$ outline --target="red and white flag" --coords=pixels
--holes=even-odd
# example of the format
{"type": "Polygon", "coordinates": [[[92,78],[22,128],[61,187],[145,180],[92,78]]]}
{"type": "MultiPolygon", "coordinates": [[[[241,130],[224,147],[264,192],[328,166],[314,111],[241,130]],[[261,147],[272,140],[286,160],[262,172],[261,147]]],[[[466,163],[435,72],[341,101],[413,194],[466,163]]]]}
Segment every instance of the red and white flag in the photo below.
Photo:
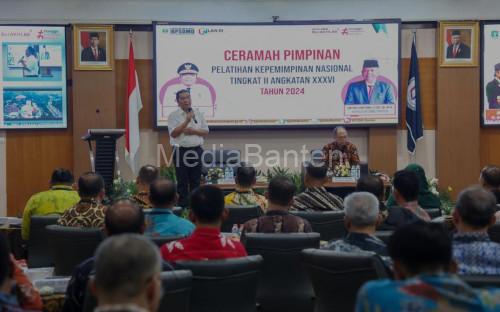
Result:
{"type": "Polygon", "coordinates": [[[128,79],[127,96],[127,101],[125,105],[126,118],[125,147],[125,158],[131,169],[134,174],[137,174],[139,167],[137,156],[137,151],[138,153],[140,143],[139,122],[139,112],[142,108],[142,104],[137,73],[135,68],[133,44],[132,43],[132,38],[130,38],[129,43],[128,79]]]}

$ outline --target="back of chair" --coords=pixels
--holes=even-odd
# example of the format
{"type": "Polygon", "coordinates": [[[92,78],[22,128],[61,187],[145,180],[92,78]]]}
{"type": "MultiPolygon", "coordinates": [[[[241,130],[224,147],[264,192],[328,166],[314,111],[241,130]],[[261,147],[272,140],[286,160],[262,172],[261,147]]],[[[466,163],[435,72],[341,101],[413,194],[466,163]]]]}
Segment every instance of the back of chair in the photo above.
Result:
{"type": "Polygon", "coordinates": [[[469,285],[474,288],[490,288],[488,287],[500,288],[500,276],[477,275],[476,275],[461,275],[460,278],[469,285]]]}
{"type": "Polygon", "coordinates": [[[432,220],[433,219],[442,216],[442,212],[440,208],[432,208],[430,209],[426,209],[424,210],[428,213],[432,220]]]}
{"type": "Polygon", "coordinates": [[[257,217],[261,216],[261,208],[255,204],[250,206],[226,206],[229,212],[228,218],[223,222],[221,229],[222,232],[230,232],[234,224],[240,225],[245,223],[245,222],[257,217]]]}
{"type": "Polygon", "coordinates": [[[59,215],[49,215],[45,216],[31,216],[30,235],[28,242],[28,258],[27,264],[29,268],[48,267],[53,266],[53,259],[52,255],[49,251],[50,247],[46,226],[56,224],[59,217],[59,215]]]}
{"type": "Polygon", "coordinates": [[[353,311],[355,306],[356,296],[360,287],[367,281],[379,278],[388,278],[387,274],[381,259],[377,256],[373,255],[362,255],[351,253],[344,253],[327,250],[309,249],[302,252],[303,262],[308,272],[312,282],[316,296],[315,312],[346,311],[353,311]]]}
{"type": "Polygon", "coordinates": [[[318,233],[280,233],[276,234],[248,233],[243,238],[247,252],[251,255],[261,255],[264,259],[263,272],[258,291],[258,301],[261,306],[261,311],[296,311],[305,312],[312,311],[313,306],[314,294],[311,283],[301,263],[301,250],[309,248],[319,248],[320,236],[318,233]]]}
{"type": "Polygon", "coordinates": [[[163,245],[172,241],[176,241],[185,238],[186,236],[181,235],[178,235],[174,236],[165,236],[153,237],[149,236],[148,238],[150,238],[152,242],[154,242],[158,247],[162,247],[163,245]]]}
{"type": "Polygon", "coordinates": [[[59,276],[64,276],[71,275],[75,267],[83,261],[93,256],[97,247],[103,239],[103,234],[101,229],[89,228],[67,227],[56,225],[48,225],[47,229],[52,248],[52,253],[54,260],[54,275],[59,276]]]}
{"type": "Polygon", "coordinates": [[[185,270],[176,270],[174,271],[162,272],[161,274],[163,294],[158,311],[169,311],[188,312],[190,305],[190,297],[192,289],[192,275],[191,271],[185,270]]]}
{"type": "Polygon", "coordinates": [[[311,224],[313,231],[319,233],[321,237],[321,240],[329,241],[329,240],[341,238],[346,235],[346,230],[344,224],[344,218],[345,214],[344,211],[313,212],[297,211],[291,211],[291,213],[302,218],[307,220],[311,224]]]}
{"type": "Polygon", "coordinates": [[[191,270],[193,277],[193,285],[191,293],[191,312],[232,312],[236,311],[241,312],[256,312],[256,295],[262,262],[262,256],[250,256],[248,257],[219,260],[201,261],[180,261],[175,264],[176,269],[191,270]]]}
{"type": "Polygon", "coordinates": [[[491,226],[488,230],[488,233],[491,240],[496,242],[499,243],[500,243],[500,223],[495,223],[495,224],[491,226]]]}

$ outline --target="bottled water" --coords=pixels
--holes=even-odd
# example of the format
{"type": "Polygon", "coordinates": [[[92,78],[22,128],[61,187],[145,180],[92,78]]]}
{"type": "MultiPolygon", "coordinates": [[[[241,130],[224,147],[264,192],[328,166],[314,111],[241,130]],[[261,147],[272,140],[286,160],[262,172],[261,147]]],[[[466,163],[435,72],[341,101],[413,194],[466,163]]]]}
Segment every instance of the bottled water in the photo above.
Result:
{"type": "Polygon", "coordinates": [[[225,169],[224,176],[224,180],[228,181],[233,179],[233,174],[232,169],[228,166],[226,166],[225,169]]]}

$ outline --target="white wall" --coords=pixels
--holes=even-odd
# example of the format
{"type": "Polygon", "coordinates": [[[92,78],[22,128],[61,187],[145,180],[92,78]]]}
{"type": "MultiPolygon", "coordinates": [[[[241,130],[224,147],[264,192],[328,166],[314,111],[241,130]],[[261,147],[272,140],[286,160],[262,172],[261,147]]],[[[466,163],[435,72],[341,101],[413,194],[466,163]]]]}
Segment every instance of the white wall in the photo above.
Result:
{"type": "Polygon", "coordinates": [[[497,19],[500,8],[500,1],[496,0],[314,0],[310,1],[296,0],[140,0],[1,0],[2,10],[0,10],[0,19],[19,21],[33,21],[72,22],[79,21],[102,22],[146,22],[154,20],[185,21],[270,21],[273,15],[280,16],[281,20],[343,19],[401,18],[405,20],[473,19],[497,19]]]}

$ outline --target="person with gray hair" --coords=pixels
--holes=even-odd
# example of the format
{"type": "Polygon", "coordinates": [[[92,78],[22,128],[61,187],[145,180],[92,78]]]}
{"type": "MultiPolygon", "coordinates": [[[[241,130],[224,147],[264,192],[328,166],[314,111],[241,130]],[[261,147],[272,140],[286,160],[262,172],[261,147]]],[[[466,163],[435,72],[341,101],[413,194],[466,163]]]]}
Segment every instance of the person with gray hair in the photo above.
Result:
{"type": "Polygon", "coordinates": [[[362,253],[367,252],[372,252],[384,257],[388,256],[385,243],[374,235],[377,226],[380,222],[379,211],[379,204],[378,200],[373,194],[366,192],[355,192],[345,198],[344,203],[345,216],[344,221],[348,234],[344,238],[330,242],[323,248],[337,251],[346,252],[362,253]]]}
{"type": "Polygon", "coordinates": [[[453,237],[453,256],[458,265],[458,273],[465,275],[500,275],[500,244],[490,240],[488,233],[488,228],[496,222],[495,211],[496,213],[496,198],[491,192],[479,186],[467,188],[460,193],[452,216],[457,232],[453,237]]]}
{"type": "Polygon", "coordinates": [[[151,241],[144,237],[136,234],[124,234],[108,238],[98,248],[95,254],[96,261],[95,266],[95,277],[91,283],[91,287],[96,295],[98,303],[95,312],[110,312],[121,311],[140,312],[145,311],[156,312],[161,298],[161,257],[158,249],[151,241]]]}
{"type": "Polygon", "coordinates": [[[334,141],[328,144],[323,147],[323,156],[329,167],[334,170],[335,166],[340,165],[350,165],[348,166],[358,165],[360,161],[357,148],[354,144],[348,141],[348,133],[345,127],[339,126],[333,129],[334,141]]]}

